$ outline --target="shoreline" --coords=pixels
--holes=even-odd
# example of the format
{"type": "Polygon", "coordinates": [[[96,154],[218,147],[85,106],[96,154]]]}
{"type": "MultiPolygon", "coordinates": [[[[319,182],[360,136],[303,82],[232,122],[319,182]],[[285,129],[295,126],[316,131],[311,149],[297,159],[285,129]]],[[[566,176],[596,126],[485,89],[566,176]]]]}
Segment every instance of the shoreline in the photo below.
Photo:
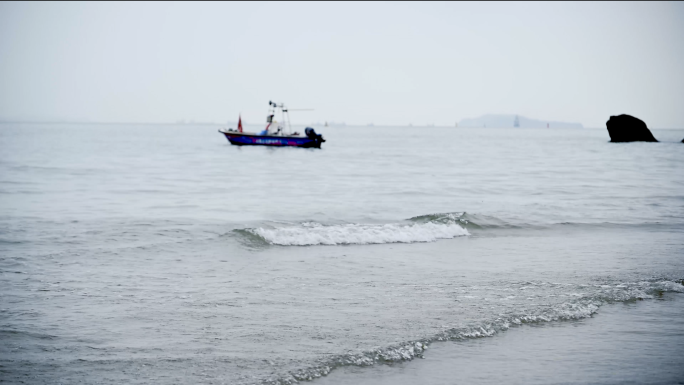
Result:
{"type": "Polygon", "coordinates": [[[662,297],[647,300],[603,305],[595,315],[579,320],[559,321],[515,327],[491,337],[434,343],[424,354],[424,358],[388,365],[377,365],[373,367],[341,367],[322,378],[311,381],[317,385],[350,384],[416,384],[429,377],[429,384],[442,385],[459,383],[468,384],[606,384],[629,383],[680,384],[684,369],[684,358],[680,355],[684,348],[684,321],[680,316],[684,311],[684,293],[664,293],[662,297]]]}

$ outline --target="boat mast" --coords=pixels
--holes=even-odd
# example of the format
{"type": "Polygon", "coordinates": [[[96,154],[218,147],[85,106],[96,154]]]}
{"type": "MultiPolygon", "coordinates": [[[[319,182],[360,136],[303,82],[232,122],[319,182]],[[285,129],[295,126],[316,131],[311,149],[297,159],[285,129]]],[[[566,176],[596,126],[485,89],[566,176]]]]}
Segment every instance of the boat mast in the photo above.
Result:
{"type": "Polygon", "coordinates": [[[285,132],[286,130],[287,134],[291,134],[291,127],[290,123],[289,112],[287,108],[285,107],[284,103],[281,103],[279,107],[280,107],[282,112],[283,128],[285,132]]]}
{"type": "MultiPolygon", "coordinates": [[[[289,111],[290,109],[285,106],[283,103],[278,104],[269,100],[269,113],[268,124],[272,123],[273,118],[276,112],[276,109],[281,109],[283,129],[283,133],[287,133],[288,135],[292,133],[289,111]]],[[[313,109],[295,109],[295,111],[313,111],[313,109]]]]}
{"type": "Polygon", "coordinates": [[[269,108],[267,118],[267,123],[266,130],[268,130],[273,121],[275,114],[276,103],[269,101],[269,108]]]}
{"type": "Polygon", "coordinates": [[[267,119],[267,123],[271,124],[276,113],[276,109],[281,109],[282,123],[283,133],[291,134],[291,128],[289,112],[287,108],[283,103],[278,104],[269,100],[269,115],[267,119]]]}

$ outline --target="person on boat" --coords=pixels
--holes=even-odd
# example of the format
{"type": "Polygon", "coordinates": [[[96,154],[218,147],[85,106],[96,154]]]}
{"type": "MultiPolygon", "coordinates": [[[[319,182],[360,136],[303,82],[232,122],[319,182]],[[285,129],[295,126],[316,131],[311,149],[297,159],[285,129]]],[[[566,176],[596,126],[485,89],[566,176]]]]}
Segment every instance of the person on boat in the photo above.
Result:
{"type": "Polygon", "coordinates": [[[269,135],[269,129],[273,123],[277,123],[276,124],[278,123],[274,121],[274,115],[272,114],[268,116],[267,117],[267,125],[265,129],[260,132],[259,131],[259,135],[269,135]]]}
{"type": "MultiPolygon", "coordinates": [[[[259,135],[269,135],[269,129],[273,123],[274,122],[269,122],[264,130],[259,133],[259,135]]],[[[277,123],[276,121],[275,123],[277,123]]]]}

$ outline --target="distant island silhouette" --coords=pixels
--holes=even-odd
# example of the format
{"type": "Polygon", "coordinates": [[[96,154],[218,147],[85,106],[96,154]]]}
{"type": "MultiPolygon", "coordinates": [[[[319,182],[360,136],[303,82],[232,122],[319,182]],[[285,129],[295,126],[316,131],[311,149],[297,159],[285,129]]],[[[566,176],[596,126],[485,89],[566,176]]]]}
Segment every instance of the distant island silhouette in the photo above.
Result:
{"type": "Polygon", "coordinates": [[[537,120],[514,114],[489,114],[474,118],[469,118],[463,119],[458,123],[458,127],[473,128],[479,127],[500,128],[572,128],[584,128],[581,123],[551,121],[537,120]]]}

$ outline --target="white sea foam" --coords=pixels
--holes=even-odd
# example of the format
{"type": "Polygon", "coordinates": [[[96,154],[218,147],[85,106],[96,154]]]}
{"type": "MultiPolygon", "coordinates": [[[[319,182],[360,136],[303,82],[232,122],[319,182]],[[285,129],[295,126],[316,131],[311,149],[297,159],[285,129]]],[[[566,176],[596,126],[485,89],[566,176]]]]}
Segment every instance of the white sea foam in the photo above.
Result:
{"type": "MultiPolygon", "coordinates": [[[[366,351],[333,356],[319,365],[301,369],[287,374],[280,378],[268,380],[264,383],[275,385],[292,385],[327,375],[336,368],[346,366],[372,366],[380,363],[409,361],[422,356],[432,342],[492,337],[513,327],[529,324],[577,320],[588,318],[596,314],[602,305],[609,303],[630,301],[653,297],[654,294],[665,292],[684,292],[684,284],[680,281],[659,280],[657,281],[627,282],[616,285],[595,285],[599,290],[580,299],[534,310],[505,315],[470,327],[449,329],[430,337],[366,351]]],[[[542,282],[530,284],[541,286],[548,284],[542,282]]]]}
{"type": "Polygon", "coordinates": [[[397,243],[433,242],[439,239],[447,239],[469,235],[468,231],[455,223],[430,223],[396,224],[373,225],[367,224],[323,225],[316,223],[305,223],[297,226],[276,228],[262,228],[250,229],[249,231],[263,238],[266,242],[276,245],[294,245],[298,246],[311,245],[371,244],[397,243]]]}

